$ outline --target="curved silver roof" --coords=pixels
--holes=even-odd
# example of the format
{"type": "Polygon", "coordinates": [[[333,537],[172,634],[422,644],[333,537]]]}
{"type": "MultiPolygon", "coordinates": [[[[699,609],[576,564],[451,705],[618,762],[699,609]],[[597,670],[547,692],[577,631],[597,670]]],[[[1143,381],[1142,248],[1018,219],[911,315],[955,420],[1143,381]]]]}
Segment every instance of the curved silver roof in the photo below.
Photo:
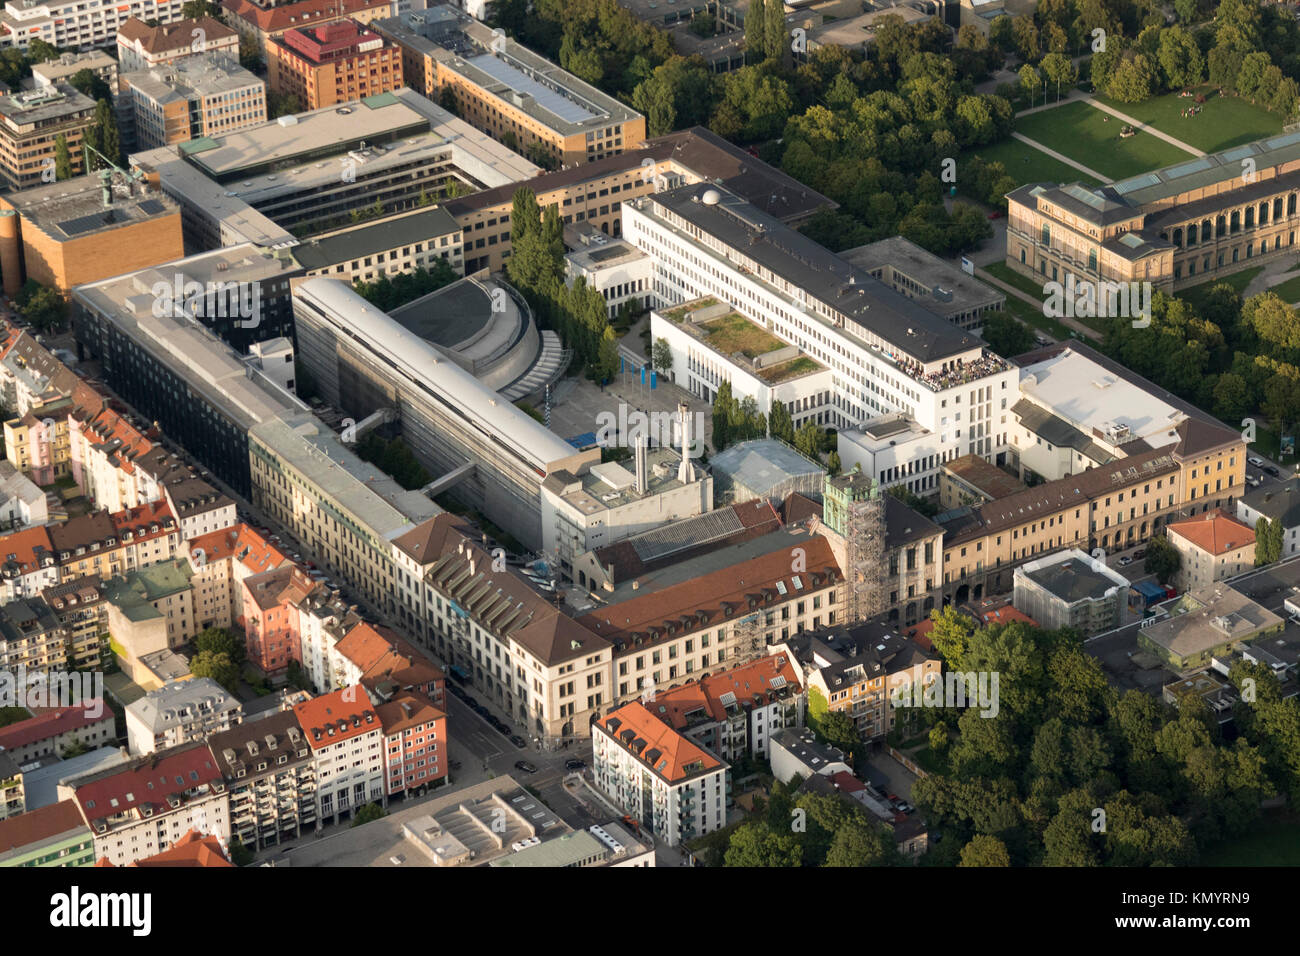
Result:
{"type": "Polygon", "coordinates": [[[479,381],[426,341],[403,327],[384,312],[361,297],[341,280],[320,277],[309,279],[298,286],[294,294],[310,304],[338,326],[349,331],[414,381],[432,390],[482,432],[494,438],[536,467],[546,470],[551,463],[574,456],[576,450],[568,443],[479,381]]]}

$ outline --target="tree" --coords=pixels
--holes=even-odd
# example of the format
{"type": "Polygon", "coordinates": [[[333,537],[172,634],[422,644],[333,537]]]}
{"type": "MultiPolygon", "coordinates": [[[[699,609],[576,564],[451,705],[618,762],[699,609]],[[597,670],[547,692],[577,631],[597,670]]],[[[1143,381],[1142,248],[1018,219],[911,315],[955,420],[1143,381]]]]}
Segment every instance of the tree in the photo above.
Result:
{"type": "Polygon", "coordinates": [[[1055,88],[1058,95],[1063,88],[1067,91],[1078,81],[1078,71],[1069,58],[1058,52],[1052,52],[1043,58],[1040,66],[1047,84],[1055,88]]]}
{"type": "Polygon", "coordinates": [[[63,326],[66,315],[66,304],[57,290],[41,285],[33,279],[28,279],[14,299],[16,310],[26,321],[36,328],[45,331],[57,329],[63,326]]]}
{"type": "Polygon", "coordinates": [[[241,671],[227,653],[201,652],[195,656],[191,662],[190,669],[194,676],[210,678],[233,694],[237,691],[241,671]]]}
{"type": "Polygon", "coordinates": [[[737,828],[732,834],[724,859],[726,867],[797,867],[802,865],[803,853],[793,834],[775,831],[767,822],[748,822],[737,828]]]}
{"type": "Polygon", "coordinates": [[[769,414],[769,432],[771,437],[778,438],[792,445],[795,443],[795,430],[789,408],[782,402],[774,399],[769,414]]]}
{"type": "Polygon", "coordinates": [[[766,33],[765,0],[752,0],[745,17],[745,46],[748,53],[760,58],[765,57],[767,48],[766,33]]]}
{"type": "Polygon", "coordinates": [[[1139,103],[1151,97],[1156,84],[1155,73],[1149,60],[1144,54],[1127,51],[1114,70],[1106,89],[1107,94],[1113,98],[1126,103],[1139,103]]]}
{"type": "Polygon", "coordinates": [[[213,0],[187,0],[182,7],[181,18],[186,19],[195,19],[206,17],[221,20],[223,11],[221,5],[213,0]]]}
{"type": "Polygon", "coordinates": [[[27,61],[32,64],[39,64],[58,59],[60,54],[58,48],[39,38],[33,38],[27,48],[27,61]]]}
{"type": "Polygon", "coordinates": [[[102,100],[111,102],[113,94],[108,84],[101,79],[88,67],[78,71],[69,78],[68,83],[83,94],[97,101],[102,100]]]}
{"type": "Polygon", "coordinates": [[[829,476],[834,477],[840,474],[842,470],[842,462],[837,450],[833,450],[829,452],[827,460],[827,472],[829,476]]]}
{"type": "Polygon", "coordinates": [[[203,653],[224,654],[238,666],[245,660],[246,652],[244,644],[224,628],[211,627],[204,630],[193,640],[196,653],[203,653]]]}
{"type": "Polygon", "coordinates": [[[248,865],[254,860],[254,853],[242,844],[238,837],[232,837],[229,847],[230,862],[237,867],[243,867],[248,865]]]}
{"type": "Polygon", "coordinates": [[[795,435],[795,445],[796,449],[813,461],[820,463],[820,451],[823,441],[823,429],[810,419],[800,427],[795,435]]]}
{"type": "Polygon", "coordinates": [[[961,851],[960,867],[1010,867],[1010,860],[1006,845],[999,839],[991,835],[976,834],[961,851]]]}
{"type": "Polygon", "coordinates": [[[1165,585],[1176,575],[1181,567],[1181,556],[1164,535],[1151,538],[1147,546],[1144,568],[1146,573],[1155,575],[1160,584],[1165,585]]]}
{"type": "MultiPolygon", "coordinates": [[[[93,124],[95,147],[109,163],[120,164],[121,158],[120,138],[113,109],[109,101],[105,99],[97,102],[94,126],[93,124]]],[[[103,161],[91,155],[88,159],[87,171],[92,171],[103,167],[103,161]]],[[[87,130],[86,137],[89,142],[91,138],[91,130],[87,130]]]]}
{"type": "Polygon", "coordinates": [[[708,38],[713,35],[715,27],[714,17],[706,11],[700,11],[693,16],[690,23],[690,30],[697,36],[703,38],[708,38]]]}
{"type": "Polygon", "coordinates": [[[654,70],[650,77],[637,85],[632,94],[632,106],[646,116],[648,133],[653,136],[664,135],[676,129],[702,124],[707,121],[711,105],[712,78],[703,59],[697,56],[689,58],[675,56],[654,70]]]}
{"type": "Polygon", "coordinates": [[[942,754],[947,750],[950,743],[947,726],[943,721],[939,721],[929,730],[928,739],[930,749],[937,754],[942,754]]]}
{"type": "Polygon", "coordinates": [[[843,751],[851,760],[851,755],[861,748],[861,739],[853,719],[846,711],[829,711],[822,720],[816,732],[824,742],[843,751]]]}
{"type": "Polygon", "coordinates": [[[975,630],[975,622],[949,604],[943,608],[932,611],[930,617],[934,624],[929,636],[931,642],[950,667],[960,667],[969,647],[971,638],[975,630]]]}
{"type": "Polygon", "coordinates": [[[783,56],[787,38],[785,27],[785,13],[783,0],[769,0],[764,9],[765,28],[764,26],[765,52],[767,59],[773,59],[780,60],[783,56]]]}
{"type": "Polygon", "coordinates": [[[60,133],[56,138],[56,176],[59,181],[73,177],[73,167],[69,149],[65,134],[60,133]]]}
{"type": "Polygon", "coordinates": [[[1018,72],[1021,87],[1028,95],[1032,105],[1042,84],[1039,71],[1029,64],[1024,64],[1018,72]]]}
{"type": "Polygon", "coordinates": [[[673,355],[671,347],[666,338],[661,337],[656,339],[652,347],[652,367],[661,373],[671,373],[673,366],[673,355]]]}
{"type": "Polygon", "coordinates": [[[833,837],[825,857],[824,867],[871,867],[891,864],[897,862],[897,853],[891,835],[881,827],[873,825],[858,814],[835,829],[833,837]]]}
{"type": "Polygon", "coordinates": [[[64,760],[83,755],[89,752],[89,747],[79,737],[74,734],[69,743],[64,746],[60,755],[64,760]]]}
{"type": "Polygon", "coordinates": [[[1193,86],[1201,82],[1204,71],[1204,58],[1194,36],[1181,26],[1173,26],[1161,32],[1157,55],[1157,59],[1164,77],[1164,84],[1169,90],[1193,86]]]}
{"type": "Polygon", "coordinates": [[[387,817],[387,811],[377,803],[372,802],[365,805],[356,810],[351,826],[355,828],[382,818],[387,817]]]}
{"type": "Polygon", "coordinates": [[[1030,16],[1017,16],[1012,19],[1011,28],[1012,38],[1016,51],[1027,63],[1038,60],[1040,53],[1040,38],[1039,31],[1030,16]]]}
{"type": "Polygon", "coordinates": [[[1036,341],[1033,333],[1029,328],[1007,313],[999,310],[986,314],[981,334],[991,349],[999,355],[1008,358],[1028,352],[1035,347],[1036,341]]]}

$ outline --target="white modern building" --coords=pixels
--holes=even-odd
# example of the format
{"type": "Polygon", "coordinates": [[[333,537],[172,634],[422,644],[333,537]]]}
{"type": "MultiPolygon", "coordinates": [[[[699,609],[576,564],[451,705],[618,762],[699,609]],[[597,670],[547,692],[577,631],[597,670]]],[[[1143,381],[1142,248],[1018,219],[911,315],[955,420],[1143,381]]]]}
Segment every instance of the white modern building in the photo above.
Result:
{"type": "Polygon", "coordinates": [[[7,461],[0,461],[0,530],[19,530],[27,527],[49,523],[48,503],[45,492],[7,461]]]}
{"type": "Polygon", "coordinates": [[[5,29],[0,39],[0,45],[26,49],[33,39],[40,39],[61,49],[78,50],[91,47],[103,47],[115,45],[118,28],[134,17],[143,20],[155,20],[162,23],[180,19],[183,6],[182,0],[59,0],[9,0],[0,13],[0,23],[5,29]]]}
{"type": "Polygon", "coordinates": [[[600,292],[607,304],[608,315],[612,319],[626,302],[635,300],[639,303],[644,303],[653,278],[653,261],[637,248],[624,240],[608,236],[590,224],[582,223],[565,228],[565,242],[572,251],[565,257],[566,283],[571,286],[580,276],[591,287],[600,292]]]}
{"type": "Polygon", "coordinates": [[[658,309],[651,313],[651,343],[666,342],[672,354],[672,366],[659,374],[696,396],[712,402],[723,382],[729,383],[735,400],[754,399],[759,412],[767,416],[778,401],[790,410],[796,429],[808,421],[829,425],[834,409],[834,377],[830,369],[805,355],[797,346],[783,342],[726,303],[710,296],[669,309],[658,309]]]}
{"type": "MultiPolygon", "coordinates": [[[[623,205],[623,236],[656,260],[652,306],[669,307],[712,295],[832,371],[833,392],[827,424],[844,431],[900,412],[934,436],[932,443],[913,445],[912,453],[888,470],[874,469],[869,474],[884,485],[904,483],[922,495],[937,489],[940,464],[969,453],[996,461],[1007,449],[1009,412],[1017,397],[1018,370],[986,349],[982,340],[948,322],[728,191],[702,183],[649,195],[623,205]]],[[[850,444],[839,451],[845,468],[860,462],[850,444]]]]}
{"type": "Polygon", "coordinates": [[[145,755],[191,742],[205,740],[210,734],[226,730],[242,721],[242,703],[210,678],[196,678],[169,683],[148,693],[128,706],[125,711],[129,751],[134,755],[145,755]]]}
{"type": "Polygon", "coordinates": [[[1253,529],[1260,518],[1281,522],[1283,530],[1283,542],[1281,558],[1291,557],[1300,552],[1300,478],[1292,477],[1280,489],[1267,487],[1254,490],[1240,498],[1236,505],[1236,517],[1253,529]]]}
{"type": "Polygon", "coordinates": [[[653,716],[644,704],[632,702],[592,724],[595,784],[630,816],[667,846],[675,846],[725,826],[729,765],[705,751],[653,716]]]}

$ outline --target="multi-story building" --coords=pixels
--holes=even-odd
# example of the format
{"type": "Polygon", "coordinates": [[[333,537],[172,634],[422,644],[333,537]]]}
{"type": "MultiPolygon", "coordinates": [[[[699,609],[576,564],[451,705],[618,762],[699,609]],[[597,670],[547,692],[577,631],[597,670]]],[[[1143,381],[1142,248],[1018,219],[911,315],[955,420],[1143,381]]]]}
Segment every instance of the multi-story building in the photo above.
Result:
{"type": "Polygon", "coordinates": [[[438,476],[469,467],[473,472],[449,490],[502,527],[510,527],[516,538],[530,547],[542,547],[542,484],[562,471],[577,475],[599,459],[599,449],[582,453],[503,398],[421,336],[371,306],[345,284],[333,279],[315,278],[304,281],[295,289],[296,326],[302,361],[317,382],[321,398],[360,420],[382,408],[399,407],[404,437],[418,459],[438,476]]]}
{"type": "Polygon", "coordinates": [[[709,296],[729,304],[833,372],[829,423],[838,430],[853,429],[885,416],[902,416],[919,427],[917,433],[899,433],[882,453],[865,456],[841,434],[840,455],[847,467],[859,462],[867,474],[886,485],[904,484],[914,493],[925,494],[937,489],[939,465],[967,453],[991,459],[1004,454],[1008,441],[1004,411],[1015,401],[1018,373],[1012,365],[986,349],[979,338],[954,326],[725,189],[703,185],[674,188],[623,203],[623,235],[656,261],[652,306],[671,306],[709,296]]]}
{"type": "Polygon", "coordinates": [[[124,73],[119,80],[119,113],[130,117],[130,123],[122,123],[123,140],[132,151],[151,149],[172,144],[219,136],[260,125],[267,121],[266,84],[227,55],[209,53],[191,56],[141,72],[124,73]]]}
{"type": "Polygon", "coordinates": [[[60,572],[47,527],[36,527],[9,534],[0,539],[0,552],[5,556],[0,568],[0,603],[37,596],[46,588],[60,582],[60,572]]]}
{"type": "Polygon", "coordinates": [[[317,825],[316,767],[312,752],[294,711],[281,711],[214,734],[208,738],[208,745],[229,788],[231,837],[255,852],[312,831],[317,825]]]}
{"type": "Polygon", "coordinates": [[[27,810],[24,773],[14,759],[4,752],[0,752],[0,821],[23,814],[27,810]]]}
{"type": "Polygon", "coordinates": [[[401,49],[352,18],[327,23],[288,30],[276,38],[267,40],[268,81],[271,91],[282,96],[295,96],[302,110],[312,110],[363,99],[403,87],[401,49]]]}
{"type": "Polygon", "coordinates": [[[111,90],[116,90],[119,62],[103,50],[92,50],[82,53],[66,52],[43,63],[32,65],[32,77],[36,86],[49,86],[59,82],[67,82],[75,75],[83,70],[90,70],[93,75],[107,84],[111,90]]]}
{"type": "Polygon", "coordinates": [[[210,678],[193,678],[168,684],[143,696],[126,707],[126,722],[129,751],[135,755],[145,755],[191,743],[204,741],[209,735],[229,729],[242,721],[242,703],[210,678]]]}
{"type": "Polygon", "coordinates": [[[730,791],[729,765],[687,739],[652,714],[643,704],[633,701],[592,724],[593,768],[596,785],[643,828],[668,846],[676,846],[725,826],[726,802],[730,791]]]}
{"type": "Polygon", "coordinates": [[[1135,454],[1100,468],[1093,468],[973,507],[960,508],[942,515],[944,555],[943,594],[958,603],[1009,590],[1014,567],[1063,548],[1122,550],[1147,541],[1170,521],[1230,505],[1244,486],[1246,448],[1240,433],[1212,421],[1187,417],[1173,427],[1175,443],[1135,454]]]}
{"type": "Polygon", "coordinates": [[[356,685],[294,705],[294,712],[312,754],[317,776],[316,815],[318,820],[335,822],[355,814],[356,810],[368,803],[387,804],[386,773],[383,726],[363,687],[356,685]]]}
{"type": "Polygon", "coordinates": [[[829,777],[852,773],[852,758],[839,749],[819,741],[810,729],[783,729],[772,736],[770,765],[775,779],[789,783],[796,775],[807,780],[818,776],[829,777]]]}
{"type": "Polygon", "coordinates": [[[92,835],[74,801],[65,800],[0,821],[0,867],[86,867],[94,865],[95,859],[92,835]]]}
{"type": "Polygon", "coordinates": [[[246,651],[250,663],[268,677],[276,679],[284,675],[291,662],[300,662],[302,657],[296,604],[305,598],[317,585],[304,570],[289,562],[275,569],[246,577],[242,581],[242,612],[240,620],[244,631],[246,651]]]}
{"type": "Polygon", "coordinates": [[[397,606],[394,618],[424,646],[433,648],[453,673],[503,710],[530,735],[540,737],[548,746],[586,736],[590,718],[610,701],[611,644],[563,612],[522,575],[496,561],[475,530],[453,515],[442,514],[392,540],[397,571],[392,588],[397,606]]]}
{"type": "Polygon", "coordinates": [[[22,190],[48,183],[56,168],[57,142],[61,136],[67,144],[74,175],[85,170],[81,146],[85,132],[93,124],[96,106],[94,101],[67,85],[55,85],[0,96],[0,178],[6,190],[22,190]]]}
{"type": "Polygon", "coordinates": [[[1139,629],[1137,636],[1139,648],[1155,655],[1172,670],[1181,673],[1204,668],[1216,659],[1225,660],[1236,650],[1251,654],[1253,659],[1260,660],[1268,652],[1262,647],[1251,649],[1247,645],[1269,635],[1280,635],[1286,625],[1283,618],[1228,585],[1221,583],[1198,591],[1186,592],[1165,607],[1167,615],[1139,629]]]}
{"type": "Polygon", "coordinates": [[[653,263],[646,255],[624,240],[611,237],[598,230],[593,222],[565,228],[565,244],[571,250],[565,258],[565,281],[570,287],[580,277],[606,300],[609,319],[613,319],[622,307],[639,308],[652,281],[653,263]]]}
{"type": "Polygon", "coordinates": [[[293,29],[308,25],[318,27],[344,20],[353,20],[362,24],[393,16],[399,0],[298,0],[294,2],[255,2],[251,0],[224,0],[224,15],[227,22],[238,32],[245,43],[256,48],[261,55],[267,55],[270,41],[293,29]]]}
{"type": "Polygon", "coordinates": [[[50,520],[48,502],[44,491],[29,478],[7,460],[0,463],[0,529],[17,530],[32,526],[48,524],[50,520]]]}
{"type": "Polygon", "coordinates": [[[744,758],[767,759],[769,737],[783,728],[802,726],[804,703],[797,666],[783,653],[776,653],[654,695],[643,702],[649,712],[684,736],[730,764],[744,758]]]}
{"type": "Polygon", "coordinates": [[[106,662],[109,651],[108,606],[104,593],[103,580],[96,576],[88,575],[68,579],[41,592],[43,598],[63,626],[67,629],[70,646],[68,662],[74,669],[99,668],[106,662]]]}
{"type": "Polygon", "coordinates": [[[105,700],[98,698],[83,704],[54,708],[0,729],[0,748],[20,765],[25,765],[49,756],[62,757],[69,748],[81,746],[94,750],[116,739],[114,712],[105,700]]]}
{"type": "MultiPolygon", "coordinates": [[[[1293,176],[1300,167],[1300,133],[1290,132],[1190,160],[1101,187],[1041,183],[1024,185],[1008,194],[1007,265],[1040,281],[1065,284],[1068,274],[1077,282],[1099,283],[1146,282],[1166,290],[1196,284],[1254,263],[1294,254],[1298,193],[1293,176]]],[[[1108,302],[1098,301],[1098,310],[1111,308],[1108,302]]]]}
{"type": "Polygon", "coordinates": [[[68,413],[72,404],[67,398],[58,398],[35,407],[19,418],[4,422],[5,448],[15,468],[39,485],[49,485],[68,474],[70,469],[70,446],[68,413]]]}
{"type": "Polygon", "coordinates": [[[1004,308],[1006,300],[1005,294],[967,274],[950,262],[925,250],[901,236],[893,236],[873,243],[839,252],[841,258],[863,269],[899,293],[914,300],[925,309],[965,330],[978,333],[982,328],[986,313],[1004,308]]]}
{"type": "Polygon", "coordinates": [[[170,18],[152,27],[138,16],[131,16],[122,23],[116,33],[117,60],[119,72],[123,74],[167,66],[194,55],[204,53],[223,55],[235,60],[239,58],[239,34],[219,20],[206,16],[189,19],[170,18]]]}
{"type": "Polygon", "coordinates": [[[68,632],[41,597],[34,597],[9,601],[0,606],[0,667],[11,673],[21,667],[31,674],[67,670],[68,632]]]}
{"type": "Polygon", "coordinates": [[[941,672],[941,662],[937,655],[928,653],[902,635],[880,624],[861,624],[819,630],[799,635],[784,643],[782,650],[797,664],[811,704],[814,688],[829,710],[846,713],[855,723],[862,740],[869,743],[890,733],[898,719],[894,697],[900,686],[923,686],[941,672]]]}
{"type": "Polygon", "coordinates": [[[1261,518],[1280,523],[1283,531],[1281,558],[1290,557],[1300,552],[1300,478],[1289,478],[1279,490],[1267,486],[1249,492],[1236,502],[1236,517],[1253,529],[1261,518]]]}
{"type": "Polygon", "coordinates": [[[37,180],[27,188],[7,194],[0,202],[0,262],[7,295],[14,295],[27,278],[67,294],[74,286],[177,259],[184,255],[179,206],[159,190],[146,183],[131,181],[114,171],[107,202],[99,176],[83,176],[58,182],[37,180]],[[21,256],[22,269],[10,269],[8,263],[21,256]]]}
{"type": "Polygon", "coordinates": [[[751,540],[727,551],[725,562],[715,553],[684,560],[599,594],[605,601],[577,621],[613,645],[613,671],[608,688],[601,689],[598,679],[566,687],[582,714],[599,713],[603,704],[618,704],[766,654],[768,648],[803,632],[843,622],[848,589],[827,538],[782,530],[751,540]]]}
{"type": "Polygon", "coordinates": [[[1128,621],[1129,580],[1100,561],[1075,547],[1050,554],[1017,567],[1014,572],[1014,606],[1047,629],[1072,628],[1084,637],[1122,626],[1128,621]]]}
{"type": "Polygon", "coordinates": [[[638,147],[646,135],[645,117],[509,38],[503,31],[490,28],[450,5],[438,5],[375,22],[375,27],[401,48],[407,83],[435,101],[454,104],[458,114],[479,129],[550,168],[580,164],[638,147]]]}
{"type": "Polygon", "coordinates": [[[127,0],[126,4],[103,0],[34,0],[34,2],[6,3],[0,15],[0,26],[4,27],[2,45],[26,49],[33,39],[40,39],[56,48],[74,50],[112,46],[119,29],[134,19],[170,22],[181,18],[182,0],[127,0]]]}
{"type": "Polygon", "coordinates": [[[406,793],[417,795],[447,782],[449,770],[448,758],[447,716],[420,693],[404,692],[376,706],[376,711],[383,726],[385,762],[385,775],[388,796],[406,793]]]}
{"type": "Polygon", "coordinates": [[[193,574],[189,559],[183,557],[146,567],[106,581],[104,589],[105,598],[109,606],[108,615],[110,633],[119,644],[148,648],[146,654],[162,649],[173,650],[202,632],[195,614],[191,581],[193,574]]]}
{"type": "Polygon", "coordinates": [[[1170,544],[1180,555],[1181,563],[1172,583],[1182,591],[1201,590],[1219,581],[1236,576],[1254,566],[1256,534],[1252,528],[1219,511],[1167,525],[1166,535],[1170,544]]]}
{"type": "Polygon", "coordinates": [[[445,261],[458,275],[464,272],[463,232],[453,217],[440,205],[398,214],[374,223],[363,223],[320,234],[293,248],[292,254],[307,276],[327,276],[351,283],[367,282],[433,267],[438,260],[445,261]]]}
{"type": "MultiPolygon", "coordinates": [[[[722,186],[787,224],[801,223],[821,209],[836,207],[833,201],[700,126],[644,141],[638,148],[535,177],[528,182],[542,208],[557,206],[565,226],[588,225],[611,237],[622,236],[622,204],[665,188],[708,181],[722,186]]],[[[511,218],[515,185],[487,189],[443,204],[463,229],[467,273],[484,268],[500,272],[511,251],[511,218]]],[[[645,287],[637,298],[648,305],[645,287]]]]}
{"type": "Polygon", "coordinates": [[[250,242],[263,249],[287,250],[302,239],[367,220],[422,208],[446,196],[518,183],[538,175],[538,167],[413,90],[400,88],[356,102],[307,112],[181,148],[180,144],[137,153],[131,160],[181,205],[187,248],[199,251],[250,242]]]}
{"type": "Polygon", "coordinates": [[[247,579],[288,564],[288,556],[248,525],[240,523],[231,527],[190,538],[187,543],[193,573],[192,582],[195,610],[203,627],[245,627],[245,590],[242,583],[247,579]]]}
{"type": "Polygon", "coordinates": [[[86,824],[93,830],[95,857],[119,866],[152,856],[167,849],[191,830],[214,836],[227,848],[230,840],[229,797],[218,766],[206,744],[198,743],[167,750],[134,760],[125,765],[59,787],[59,798],[74,798],[86,824]]]}

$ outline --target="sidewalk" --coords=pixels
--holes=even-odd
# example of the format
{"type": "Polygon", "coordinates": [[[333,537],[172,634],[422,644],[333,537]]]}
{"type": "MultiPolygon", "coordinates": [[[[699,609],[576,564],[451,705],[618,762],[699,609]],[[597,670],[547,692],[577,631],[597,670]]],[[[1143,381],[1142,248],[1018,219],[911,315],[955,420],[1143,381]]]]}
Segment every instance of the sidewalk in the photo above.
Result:
{"type": "Polygon", "coordinates": [[[1040,151],[1061,162],[1068,165],[1105,184],[1113,182],[1110,178],[1097,171],[1092,169],[1049,147],[1018,132],[1011,132],[1013,138],[1040,151]]]}
{"type": "MultiPolygon", "coordinates": [[[[1028,304],[1040,311],[1043,307],[1043,303],[1024,292],[1004,282],[981,268],[977,268],[977,277],[1028,304]]],[[[1076,331],[1082,336],[1098,341],[1102,340],[1102,335],[1097,331],[1073,318],[1061,316],[1053,318],[1062,324],[1076,331]]]]}
{"type": "Polygon", "coordinates": [[[1083,99],[1095,108],[1107,113],[1129,124],[1140,131],[1144,131],[1178,148],[1195,156],[1200,157],[1207,155],[1204,151],[1197,149],[1174,137],[1161,131],[1096,100],[1092,94],[1083,94],[1083,99]]]}

